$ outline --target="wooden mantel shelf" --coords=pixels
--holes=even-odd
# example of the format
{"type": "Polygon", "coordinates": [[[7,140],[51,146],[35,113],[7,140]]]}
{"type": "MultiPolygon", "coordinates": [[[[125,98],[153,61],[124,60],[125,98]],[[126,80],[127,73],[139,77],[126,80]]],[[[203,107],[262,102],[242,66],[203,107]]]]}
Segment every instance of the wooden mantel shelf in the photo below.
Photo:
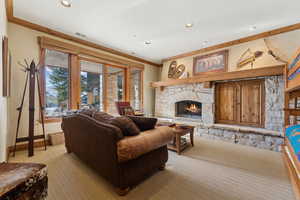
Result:
{"type": "Polygon", "coordinates": [[[285,65],[276,65],[278,66],[273,66],[261,68],[259,68],[247,70],[228,72],[219,72],[214,74],[198,76],[193,77],[189,78],[180,79],[164,81],[154,82],[150,83],[152,87],[156,88],[159,87],[163,88],[169,86],[179,85],[186,84],[199,83],[216,81],[231,80],[239,79],[252,78],[267,76],[282,75],[284,74],[284,69],[285,65]]]}

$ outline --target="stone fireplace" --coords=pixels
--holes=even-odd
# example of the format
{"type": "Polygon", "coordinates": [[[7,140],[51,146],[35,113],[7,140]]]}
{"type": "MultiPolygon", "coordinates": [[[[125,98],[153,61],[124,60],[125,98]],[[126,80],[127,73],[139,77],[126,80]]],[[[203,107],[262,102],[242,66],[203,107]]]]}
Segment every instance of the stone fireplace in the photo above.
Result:
{"type": "Polygon", "coordinates": [[[184,100],[185,101],[180,101],[175,103],[175,115],[176,117],[180,117],[196,119],[201,119],[202,117],[202,103],[196,101],[184,100]]]}
{"type": "Polygon", "coordinates": [[[265,109],[264,128],[256,128],[244,126],[219,124],[215,124],[215,88],[205,88],[202,83],[185,84],[165,87],[161,90],[160,88],[156,88],[155,113],[157,118],[172,120],[173,122],[189,124],[196,127],[195,131],[196,135],[207,138],[220,140],[240,144],[277,151],[280,151],[280,146],[283,142],[282,132],[284,125],[284,116],[283,112],[284,104],[284,81],[282,76],[268,76],[266,77],[260,77],[260,79],[264,79],[265,95],[265,109]]]}

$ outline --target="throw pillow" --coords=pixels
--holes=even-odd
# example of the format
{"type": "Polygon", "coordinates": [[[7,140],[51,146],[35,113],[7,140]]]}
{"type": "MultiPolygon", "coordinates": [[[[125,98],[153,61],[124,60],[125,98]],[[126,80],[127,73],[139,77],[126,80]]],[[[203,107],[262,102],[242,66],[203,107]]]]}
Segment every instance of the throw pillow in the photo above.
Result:
{"type": "Polygon", "coordinates": [[[157,119],[155,118],[144,117],[138,116],[126,116],[129,118],[136,124],[141,131],[145,131],[147,130],[154,129],[157,122],[157,119]]]}
{"type": "Polygon", "coordinates": [[[122,117],[115,117],[115,118],[111,120],[111,124],[120,128],[124,136],[134,136],[139,134],[140,132],[139,128],[136,125],[132,120],[125,116],[120,116],[122,117]]]}
{"type": "Polygon", "coordinates": [[[96,119],[98,121],[106,123],[110,123],[113,118],[114,120],[114,117],[113,116],[108,114],[104,112],[95,112],[94,117],[93,115],[94,119],[96,119]]]}

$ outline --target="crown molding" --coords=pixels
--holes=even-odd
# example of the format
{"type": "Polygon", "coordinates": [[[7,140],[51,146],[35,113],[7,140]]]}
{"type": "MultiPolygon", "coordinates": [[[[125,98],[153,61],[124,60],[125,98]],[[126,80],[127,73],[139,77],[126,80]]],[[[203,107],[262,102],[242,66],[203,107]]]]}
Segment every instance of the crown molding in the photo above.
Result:
{"type": "Polygon", "coordinates": [[[134,56],[118,51],[114,49],[110,48],[85,40],[66,34],[46,27],[37,24],[18,18],[13,15],[13,0],[6,0],[6,8],[7,18],[9,22],[17,24],[34,30],[46,33],[50,35],[54,36],[74,42],[87,46],[103,51],[109,53],[129,59],[146,64],[152,65],[157,67],[161,67],[163,65],[134,56]]]}
{"type": "Polygon", "coordinates": [[[269,31],[264,32],[250,36],[245,37],[235,40],[223,43],[208,47],[189,52],[166,58],[161,61],[165,62],[168,61],[182,58],[196,55],[224,48],[252,41],[280,34],[300,29],[300,23],[299,23],[283,27],[269,31]]]}

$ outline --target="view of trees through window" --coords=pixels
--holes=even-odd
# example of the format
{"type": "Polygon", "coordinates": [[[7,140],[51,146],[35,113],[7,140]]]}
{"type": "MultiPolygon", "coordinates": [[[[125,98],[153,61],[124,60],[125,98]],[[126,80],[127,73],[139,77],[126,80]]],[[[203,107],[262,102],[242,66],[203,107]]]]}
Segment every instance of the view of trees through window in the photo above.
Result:
{"type": "Polygon", "coordinates": [[[65,113],[68,109],[69,91],[69,81],[68,58],[68,54],[61,53],[59,52],[46,50],[46,55],[45,64],[46,62],[45,71],[45,113],[46,117],[56,117],[60,116],[65,113]]]}
{"type": "Polygon", "coordinates": [[[93,108],[98,110],[103,111],[103,83],[102,64],[94,63],[86,61],[81,61],[81,71],[80,75],[81,91],[81,108],[93,108]]]}
{"type": "MultiPolygon", "coordinates": [[[[69,54],[53,50],[46,49],[45,54],[44,83],[45,83],[43,96],[45,104],[45,116],[48,118],[58,118],[65,114],[69,109],[88,108],[92,108],[113,114],[117,114],[117,110],[115,104],[118,101],[125,101],[126,88],[125,75],[126,69],[117,66],[105,65],[97,62],[93,62],[88,59],[81,58],[80,63],[80,74],[74,75],[72,70],[72,77],[69,68],[69,61],[71,57],[69,54]],[[72,94],[69,92],[72,81],[80,81],[80,88],[76,88],[72,87],[72,94]],[[76,91],[81,92],[76,94],[76,91]]],[[[141,83],[142,79],[142,69],[134,69],[130,71],[130,102],[134,109],[138,110],[142,109],[142,91],[142,87],[141,83]]]]}

